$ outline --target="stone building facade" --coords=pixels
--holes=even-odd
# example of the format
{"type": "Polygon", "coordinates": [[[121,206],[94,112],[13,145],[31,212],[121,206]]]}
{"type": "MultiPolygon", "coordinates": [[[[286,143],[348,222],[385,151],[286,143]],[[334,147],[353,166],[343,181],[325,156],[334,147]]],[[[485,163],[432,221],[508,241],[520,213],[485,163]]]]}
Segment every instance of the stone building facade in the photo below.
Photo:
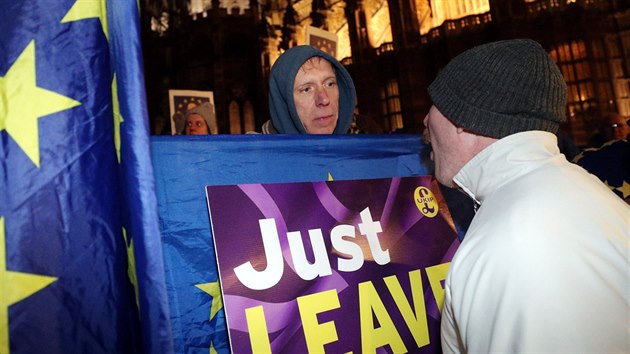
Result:
{"type": "Polygon", "coordinates": [[[630,1],[620,0],[277,0],[143,0],[142,7],[144,36],[143,40],[148,103],[155,134],[165,133],[168,120],[168,88],[213,91],[220,133],[242,133],[257,129],[268,119],[267,82],[271,65],[286,48],[305,43],[308,26],[319,27],[337,36],[337,56],[352,74],[357,90],[357,131],[368,133],[421,132],[423,118],[431,104],[425,89],[438,72],[452,57],[473,46],[491,41],[512,38],[531,38],[540,42],[558,63],[569,86],[567,115],[569,119],[565,128],[579,145],[585,145],[597,122],[604,113],[614,111],[630,117],[630,1]]]}

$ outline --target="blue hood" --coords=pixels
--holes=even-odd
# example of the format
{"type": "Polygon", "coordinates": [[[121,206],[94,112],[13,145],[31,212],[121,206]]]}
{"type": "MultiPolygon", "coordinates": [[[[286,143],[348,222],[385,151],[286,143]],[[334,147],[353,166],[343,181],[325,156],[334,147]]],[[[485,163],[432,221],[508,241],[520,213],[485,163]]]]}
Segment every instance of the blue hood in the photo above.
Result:
{"type": "Polygon", "coordinates": [[[351,77],[345,67],[327,53],[308,45],[304,45],[291,48],[282,54],[273,65],[269,82],[269,106],[273,127],[281,134],[307,134],[296,111],[293,94],[294,80],[299,69],[305,61],[314,56],[319,56],[329,61],[335,70],[339,92],[339,118],[333,134],[344,134],[348,132],[352,121],[356,96],[355,88],[351,77]]]}

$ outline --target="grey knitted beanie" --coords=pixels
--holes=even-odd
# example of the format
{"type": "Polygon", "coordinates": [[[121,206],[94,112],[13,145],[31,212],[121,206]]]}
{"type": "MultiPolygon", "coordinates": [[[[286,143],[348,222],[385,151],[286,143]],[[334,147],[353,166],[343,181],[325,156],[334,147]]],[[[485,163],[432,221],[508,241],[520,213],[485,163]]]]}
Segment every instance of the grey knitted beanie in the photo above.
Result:
{"type": "Polygon", "coordinates": [[[538,130],[556,133],[561,122],[565,120],[566,92],[566,84],[559,69],[552,59],[539,43],[526,39],[519,39],[494,42],[478,46],[462,53],[450,61],[428,88],[428,92],[434,104],[440,112],[456,125],[474,133],[496,138],[500,138],[523,131],[538,130]]]}

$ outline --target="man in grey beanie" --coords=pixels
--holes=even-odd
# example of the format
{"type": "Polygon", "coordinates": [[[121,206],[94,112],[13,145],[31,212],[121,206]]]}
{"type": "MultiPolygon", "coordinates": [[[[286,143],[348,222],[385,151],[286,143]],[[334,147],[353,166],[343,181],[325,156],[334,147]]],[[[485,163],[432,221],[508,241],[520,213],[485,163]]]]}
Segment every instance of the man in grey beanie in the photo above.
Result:
{"type": "Polygon", "coordinates": [[[508,40],[485,44],[471,49],[454,58],[427,89],[434,104],[423,121],[430,134],[436,178],[444,185],[461,189],[473,199],[478,208],[461,245],[454,257],[445,284],[445,300],[442,312],[442,348],[445,353],[595,353],[630,352],[630,208],[595,177],[567,161],[559,151],[555,134],[565,117],[566,85],[558,68],[546,51],[533,40],[508,40]]]}

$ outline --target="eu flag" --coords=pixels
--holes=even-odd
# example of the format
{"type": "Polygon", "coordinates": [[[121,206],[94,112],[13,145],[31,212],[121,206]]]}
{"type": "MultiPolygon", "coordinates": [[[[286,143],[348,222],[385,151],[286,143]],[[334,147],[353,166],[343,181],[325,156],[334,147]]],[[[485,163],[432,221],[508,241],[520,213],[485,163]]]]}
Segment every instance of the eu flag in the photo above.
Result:
{"type": "Polygon", "coordinates": [[[172,348],[153,176],[149,150],[148,126],[140,51],[137,2],[132,0],[29,0],[11,1],[0,1],[0,184],[0,353],[170,353],[172,348]]]}

